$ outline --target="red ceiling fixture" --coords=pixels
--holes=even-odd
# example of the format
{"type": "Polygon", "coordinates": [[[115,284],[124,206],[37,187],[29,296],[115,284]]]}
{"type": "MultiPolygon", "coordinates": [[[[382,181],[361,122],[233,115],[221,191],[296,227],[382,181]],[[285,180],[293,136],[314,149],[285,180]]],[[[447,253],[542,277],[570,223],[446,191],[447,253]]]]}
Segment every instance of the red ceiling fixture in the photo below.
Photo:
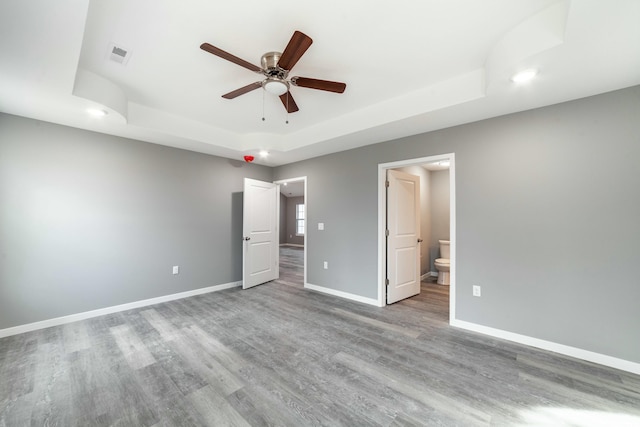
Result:
{"type": "Polygon", "coordinates": [[[254,156],[250,155],[245,155],[244,158],[245,162],[249,163],[253,161],[254,160],[254,156]]]}

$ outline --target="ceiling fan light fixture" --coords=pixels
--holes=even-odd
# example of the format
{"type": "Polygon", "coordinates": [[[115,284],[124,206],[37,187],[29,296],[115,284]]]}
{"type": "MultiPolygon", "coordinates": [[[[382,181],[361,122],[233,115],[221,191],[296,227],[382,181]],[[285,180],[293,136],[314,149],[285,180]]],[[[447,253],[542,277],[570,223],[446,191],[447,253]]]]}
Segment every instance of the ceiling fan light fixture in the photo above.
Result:
{"type": "Polygon", "coordinates": [[[272,94],[279,96],[284,94],[288,92],[289,88],[288,83],[282,80],[276,79],[267,79],[263,85],[264,90],[272,94]]]}
{"type": "MultiPolygon", "coordinates": [[[[343,93],[346,87],[345,83],[302,77],[295,77],[290,80],[288,78],[290,71],[311,45],[313,41],[310,37],[301,32],[296,30],[282,53],[273,51],[265,53],[261,59],[261,68],[217,47],[205,42],[200,45],[200,49],[254,72],[263,75],[265,78],[222,95],[226,99],[232,99],[260,88],[269,93],[278,96],[288,114],[300,111],[289,90],[291,83],[295,86],[337,93],[343,93]]],[[[264,91],[263,93],[263,112],[264,108],[264,91]]],[[[262,120],[264,122],[265,118],[263,113],[262,120]]]]}

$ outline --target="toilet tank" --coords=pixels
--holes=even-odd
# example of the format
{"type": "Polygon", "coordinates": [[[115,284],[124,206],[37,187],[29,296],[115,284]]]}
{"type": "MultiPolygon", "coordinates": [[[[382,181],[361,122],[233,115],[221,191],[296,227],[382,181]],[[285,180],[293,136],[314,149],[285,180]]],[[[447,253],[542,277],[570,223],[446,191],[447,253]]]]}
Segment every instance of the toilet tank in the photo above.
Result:
{"type": "Polygon", "coordinates": [[[441,258],[450,259],[450,241],[448,240],[439,240],[440,248],[440,256],[441,258]]]}

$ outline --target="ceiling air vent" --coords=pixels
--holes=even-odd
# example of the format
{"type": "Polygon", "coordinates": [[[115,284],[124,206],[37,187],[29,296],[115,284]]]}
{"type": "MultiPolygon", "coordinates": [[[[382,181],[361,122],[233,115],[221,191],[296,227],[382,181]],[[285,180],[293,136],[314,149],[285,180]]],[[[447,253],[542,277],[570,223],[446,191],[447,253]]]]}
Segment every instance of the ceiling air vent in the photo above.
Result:
{"type": "Polygon", "coordinates": [[[112,42],[109,46],[109,50],[108,54],[111,61],[116,62],[123,65],[126,65],[132,53],[127,49],[112,42]]]}

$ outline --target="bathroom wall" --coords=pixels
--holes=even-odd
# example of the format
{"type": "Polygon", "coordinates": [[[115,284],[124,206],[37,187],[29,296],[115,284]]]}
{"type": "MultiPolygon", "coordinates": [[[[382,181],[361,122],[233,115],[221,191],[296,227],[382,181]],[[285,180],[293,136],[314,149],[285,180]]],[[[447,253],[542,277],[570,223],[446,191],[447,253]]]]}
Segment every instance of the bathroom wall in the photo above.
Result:
{"type": "Polygon", "coordinates": [[[449,170],[443,170],[439,171],[430,171],[430,199],[429,208],[431,221],[430,224],[431,228],[430,253],[430,271],[435,273],[437,270],[434,264],[435,259],[441,257],[439,250],[439,240],[449,240],[450,236],[450,195],[449,170]]]}

